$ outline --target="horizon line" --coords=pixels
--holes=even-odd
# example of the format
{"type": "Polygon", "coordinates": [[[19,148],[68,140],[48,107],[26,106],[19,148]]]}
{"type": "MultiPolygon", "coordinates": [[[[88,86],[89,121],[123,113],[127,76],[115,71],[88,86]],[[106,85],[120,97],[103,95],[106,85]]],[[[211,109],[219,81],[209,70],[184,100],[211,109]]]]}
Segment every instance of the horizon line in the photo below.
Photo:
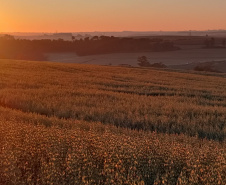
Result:
{"type": "Polygon", "coordinates": [[[137,31],[131,30],[115,31],[53,31],[55,32],[41,31],[36,32],[30,31],[23,31],[25,32],[19,31],[6,31],[0,32],[0,34],[5,33],[92,33],[97,32],[101,33],[104,32],[108,33],[112,32],[116,33],[117,32],[121,33],[126,32],[136,32],[140,33],[147,32],[185,32],[194,31],[198,32],[207,31],[226,31],[226,29],[208,29],[206,30],[176,30],[172,31],[160,30],[156,31],[158,30],[152,31],[137,31]]]}

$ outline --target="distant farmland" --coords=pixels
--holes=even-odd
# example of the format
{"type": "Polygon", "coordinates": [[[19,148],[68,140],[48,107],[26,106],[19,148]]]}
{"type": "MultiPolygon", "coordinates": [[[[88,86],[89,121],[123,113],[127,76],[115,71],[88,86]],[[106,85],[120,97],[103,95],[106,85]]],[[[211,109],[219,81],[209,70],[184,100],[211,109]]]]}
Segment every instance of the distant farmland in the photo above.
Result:
{"type": "Polygon", "coordinates": [[[160,62],[168,66],[176,66],[194,63],[210,62],[215,61],[226,61],[226,49],[204,49],[200,44],[195,46],[178,46],[183,49],[175,51],[157,52],[149,52],[127,53],[120,53],[108,54],[98,55],[82,56],[78,56],[74,53],[50,53],[46,55],[49,61],[69,63],[93,64],[102,65],[115,65],[128,64],[133,66],[137,66],[137,58],[140,56],[147,56],[150,63],[156,63],[160,62]]]}
{"type": "Polygon", "coordinates": [[[37,62],[5,60],[0,60],[0,160],[0,184],[182,184],[226,184],[226,147],[225,143],[226,135],[226,74],[204,73],[186,73],[148,68],[134,68],[99,66],[79,64],[66,64],[46,62],[37,62]]]}

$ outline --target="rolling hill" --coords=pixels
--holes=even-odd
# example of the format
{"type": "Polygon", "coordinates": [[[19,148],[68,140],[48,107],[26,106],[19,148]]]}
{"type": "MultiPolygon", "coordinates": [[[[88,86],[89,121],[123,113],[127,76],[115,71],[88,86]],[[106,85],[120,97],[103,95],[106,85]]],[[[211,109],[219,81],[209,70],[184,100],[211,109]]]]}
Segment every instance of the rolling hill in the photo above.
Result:
{"type": "Polygon", "coordinates": [[[44,62],[0,60],[0,159],[0,184],[153,184],[226,184],[226,149],[225,145],[226,131],[225,121],[226,117],[226,74],[204,73],[190,73],[181,71],[163,70],[148,68],[136,68],[101,66],[78,64],[67,64],[44,62]]]}

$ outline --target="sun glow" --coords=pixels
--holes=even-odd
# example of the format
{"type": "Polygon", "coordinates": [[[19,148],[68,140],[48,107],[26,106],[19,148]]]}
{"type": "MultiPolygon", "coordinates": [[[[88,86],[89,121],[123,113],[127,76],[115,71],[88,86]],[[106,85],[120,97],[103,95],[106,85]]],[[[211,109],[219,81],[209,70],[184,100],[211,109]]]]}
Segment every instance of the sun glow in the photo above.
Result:
{"type": "Polygon", "coordinates": [[[157,1],[143,0],[142,2],[134,0],[114,1],[116,0],[84,1],[77,1],[68,0],[67,2],[59,0],[52,1],[48,0],[30,1],[24,0],[1,1],[0,12],[0,31],[19,32],[39,32],[68,31],[122,31],[126,30],[137,31],[157,31],[161,30],[166,31],[187,30],[222,29],[226,29],[224,6],[226,8],[226,0],[220,0],[212,1],[210,0],[192,0],[188,1],[174,0],[169,1],[161,0],[157,1]]]}

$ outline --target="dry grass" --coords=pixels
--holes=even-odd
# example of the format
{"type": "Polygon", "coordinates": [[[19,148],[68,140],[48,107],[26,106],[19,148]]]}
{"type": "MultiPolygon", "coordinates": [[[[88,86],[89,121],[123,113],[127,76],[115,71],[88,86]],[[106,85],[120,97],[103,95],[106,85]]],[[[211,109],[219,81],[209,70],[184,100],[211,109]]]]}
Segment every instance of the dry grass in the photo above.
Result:
{"type": "Polygon", "coordinates": [[[148,69],[111,67],[33,62],[14,61],[0,60],[0,67],[0,184],[165,184],[226,184],[226,149],[224,140],[226,131],[225,123],[226,117],[226,80],[224,76],[205,75],[182,73],[148,69]],[[210,141],[206,139],[213,139],[217,141],[210,141]]]}

